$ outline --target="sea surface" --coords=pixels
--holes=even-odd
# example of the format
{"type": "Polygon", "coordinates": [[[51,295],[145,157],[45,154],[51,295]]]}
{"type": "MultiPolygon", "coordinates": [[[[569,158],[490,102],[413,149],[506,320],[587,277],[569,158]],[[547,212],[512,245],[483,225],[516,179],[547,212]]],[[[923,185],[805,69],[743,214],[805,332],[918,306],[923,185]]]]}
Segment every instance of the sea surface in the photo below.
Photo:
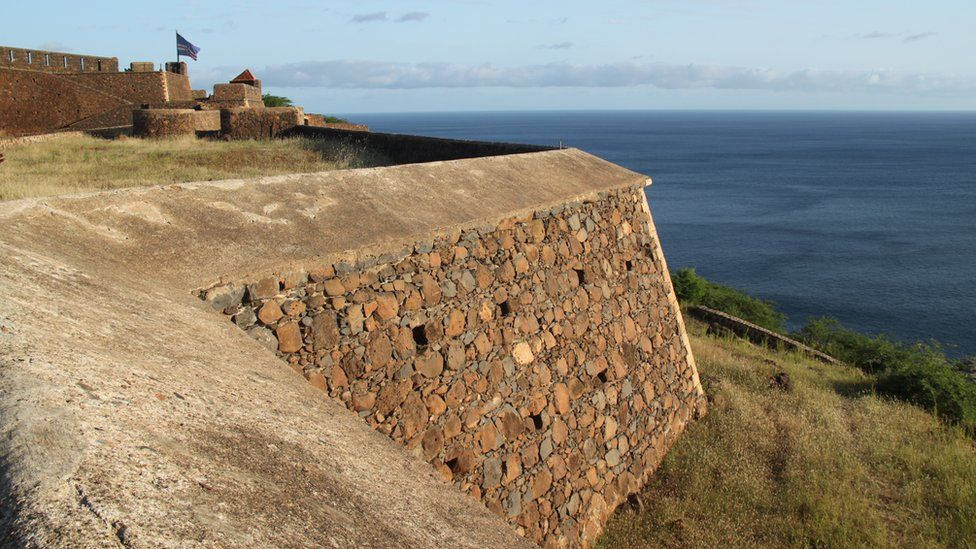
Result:
{"type": "Polygon", "coordinates": [[[355,114],[347,116],[378,131],[577,147],[654,178],[647,194],[671,270],[692,267],[707,278],[773,301],[789,316],[790,328],[797,328],[808,318],[830,314],[857,331],[888,334],[903,341],[939,339],[951,356],[976,355],[976,113],[723,112],[663,111],[550,112],[355,114]]]}

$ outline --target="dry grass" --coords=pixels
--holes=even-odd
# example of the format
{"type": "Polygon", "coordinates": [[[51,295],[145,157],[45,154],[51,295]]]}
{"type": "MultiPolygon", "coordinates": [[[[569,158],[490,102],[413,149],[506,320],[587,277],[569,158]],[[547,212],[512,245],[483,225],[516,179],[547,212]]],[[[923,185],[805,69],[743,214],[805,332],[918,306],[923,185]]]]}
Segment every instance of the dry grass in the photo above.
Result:
{"type": "Polygon", "coordinates": [[[370,166],[384,164],[383,160],[365,152],[341,145],[333,146],[302,138],[264,141],[242,141],[228,142],[192,139],[149,140],[126,138],[106,140],[88,136],[74,135],[40,142],[13,144],[2,149],[7,160],[0,165],[0,200],[106,190],[128,187],[319,171],[370,166]]]}
{"type": "Polygon", "coordinates": [[[973,440],[958,429],[946,426],[931,414],[904,403],[880,399],[872,393],[864,375],[856,370],[829,366],[794,355],[760,349],[743,342],[704,335],[701,325],[692,323],[692,343],[706,389],[713,400],[708,417],[688,428],[641,495],[642,509],[625,505],[614,514],[599,545],[603,547],[723,547],[727,546],[824,547],[898,546],[909,547],[976,547],[976,451],[973,440]],[[789,391],[770,385],[770,377],[786,371],[794,385],[789,391]]]}

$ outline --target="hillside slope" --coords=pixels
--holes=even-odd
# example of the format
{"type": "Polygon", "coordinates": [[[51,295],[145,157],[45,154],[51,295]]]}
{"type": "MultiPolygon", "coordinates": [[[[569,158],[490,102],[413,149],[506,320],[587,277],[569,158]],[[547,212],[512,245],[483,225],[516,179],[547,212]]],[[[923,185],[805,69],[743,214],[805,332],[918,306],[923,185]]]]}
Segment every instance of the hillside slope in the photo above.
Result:
{"type": "Polygon", "coordinates": [[[602,547],[675,546],[802,546],[806,547],[887,546],[968,547],[976,545],[976,448],[972,439],[915,406],[875,397],[865,375],[852,368],[830,366],[795,355],[758,348],[742,341],[705,335],[703,325],[688,320],[694,353],[711,402],[708,416],[691,427],[674,447],[639,500],[617,510],[600,542],[602,547]]]}

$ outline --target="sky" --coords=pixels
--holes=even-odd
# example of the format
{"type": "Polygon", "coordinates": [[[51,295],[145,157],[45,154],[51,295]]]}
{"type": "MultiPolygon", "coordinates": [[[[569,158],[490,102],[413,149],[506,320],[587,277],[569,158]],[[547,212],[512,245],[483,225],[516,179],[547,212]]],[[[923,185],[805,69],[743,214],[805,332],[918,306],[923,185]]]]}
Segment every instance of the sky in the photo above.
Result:
{"type": "Polygon", "coordinates": [[[972,0],[777,0],[538,0],[533,2],[501,0],[414,1],[410,0],[274,0],[175,0],[151,4],[129,0],[45,1],[43,15],[33,3],[2,0],[0,20],[4,21],[4,45],[118,57],[125,67],[131,61],[170,61],[175,57],[175,29],[201,49],[198,61],[187,60],[193,87],[207,89],[249,67],[263,81],[265,91],[290,97],[311,112],[342,113],[487,110],[600,109],[733,109],[976,110],[976,3],[972,0]]]}

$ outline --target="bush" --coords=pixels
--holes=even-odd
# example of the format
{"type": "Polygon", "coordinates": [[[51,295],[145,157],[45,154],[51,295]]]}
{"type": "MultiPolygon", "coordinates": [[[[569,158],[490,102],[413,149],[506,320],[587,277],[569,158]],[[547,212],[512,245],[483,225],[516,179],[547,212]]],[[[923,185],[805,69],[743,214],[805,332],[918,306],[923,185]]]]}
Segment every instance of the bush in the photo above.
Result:
{"type": "Polygon", "coordinates": [[[794,337],[839,359],[876,376],[876,391],[880,394],[907,401],[930,410],[947,420],[960,425],[970,432],[976,432],[976,387],[959,368],[957,364],[951,363],[937,343],[916,343],[911,345],[894,342],[883,335],[869,336],[845,329],[836,319],[827,317],[810,320],[794,337]]]}
{"type": "Polygon", "coordinates": [[[733,288],[711,282],[698,275],[693,268],[687,268],[674,273],[672,280],[678,299],[683,303],[709,307],[743,319],[773,331],[782,331],[786,316],[775,309],[773,303],[755,298],[733,288]]]}
{"type": "Polygon", "coordinates": [[[697,275],[693,268],[685,268],[673,274],[672,279],[673,286],[678,299],[683,303],[696,304],[700,303],[707,291],[708,283],[705,279],[697,275]]]}
{"type": "Polygon", "coordinates": [[[265,107],[286,107],[293,106],[293,103],[291,99],[283,96],[277,96],[269,94],[264,94],[262,97],[263,102],[265,107]]]}
{"type": "Polygon", "coordinates": [[[945,364],[920,362],[896,366],[884,372],[879,376],[877,383],[877,392],[907,401],[930,410],[947,420],[960,425],[971,433],[976,433],[976,385],[962,374],[945,364]]]}

